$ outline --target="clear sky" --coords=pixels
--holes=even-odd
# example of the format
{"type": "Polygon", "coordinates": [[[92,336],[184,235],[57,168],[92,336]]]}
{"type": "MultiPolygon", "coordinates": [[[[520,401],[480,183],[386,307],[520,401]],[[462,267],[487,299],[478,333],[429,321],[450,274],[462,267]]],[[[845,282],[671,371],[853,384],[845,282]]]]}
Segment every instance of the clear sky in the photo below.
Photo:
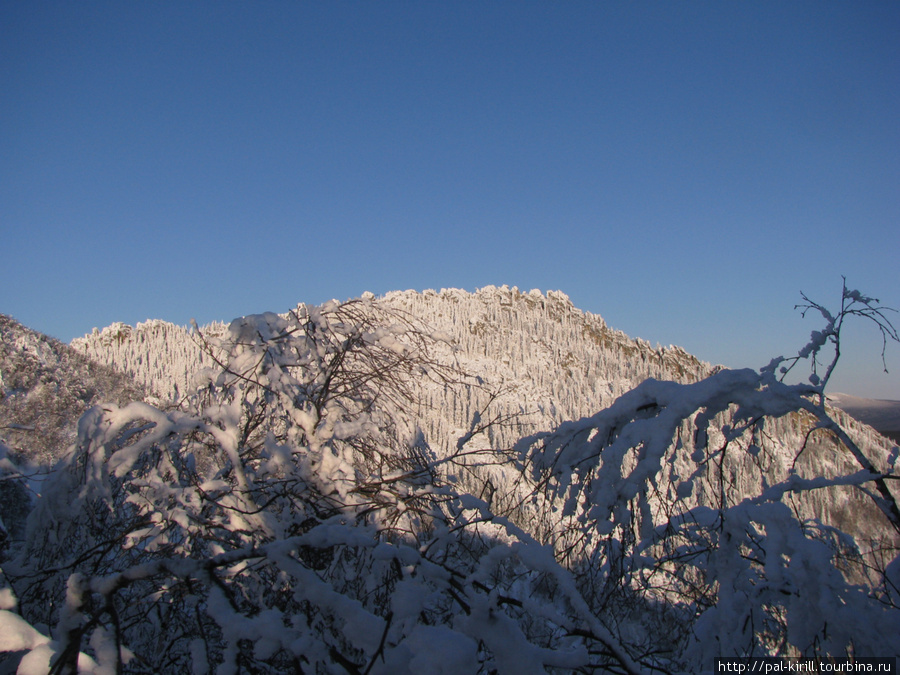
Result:
{"type": "MultiPolygon", "coordinates": [[[[706,361],[758,368],[775,355],[795,353],[820,322],[793,311],[801,290],[827,305],[839,303],[842,273],[852,286],[900,308],[900,6],[899,2],[623,2],[53,2],[1,0],[0,5],[0,311],[65,341],[115,321],[218,319],[389,290],[500,285],[564,290],[579,308],[602,315],[611,326],[654,343],[681,345],[706,361]]],[[[878,334],[860,327],[846,335],[844,363],[832,390],[865,396],[900,399],[900,349],[888,350],[889,375],[882,374],[878,334]]]]}

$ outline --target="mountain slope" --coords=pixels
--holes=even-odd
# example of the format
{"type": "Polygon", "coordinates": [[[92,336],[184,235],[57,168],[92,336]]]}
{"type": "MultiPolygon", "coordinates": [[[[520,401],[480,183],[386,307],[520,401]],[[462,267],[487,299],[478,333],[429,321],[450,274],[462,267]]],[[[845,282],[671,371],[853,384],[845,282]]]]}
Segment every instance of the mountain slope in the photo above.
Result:
{"type": "MultiPolygon", "coordinates": [[[[401,312],[447,340],[442,355],[473,376],[462,387],[437,389],[423,384],[419,420],[432,441],[466,433],[476,413],[482,413],[490,401],[496,415],[516,417],[491,429],[487,440],[494,448],[509,447],[523,436],[595,413],[648,378],[688,383],[702,379],[717,370],[678,347],[660,348],[608,327],[602,317],[575,308],[564,292],[520,292],[517,288],[487,286],[472,293],[457,289],[390,292],[375,302],[401,312]]],[[[72,341],[74,350],[126,374],[164,400],[175,400],[196,390],[195,373],[214,364],[212,358],[201,348],[202,338],[214,340],[226,332],[226,324],[212,323],[192,335],[189,329],[156,319],[132,326],[119,323],[72,341]]],[[[857,432],[872,435],[860,426],[857,432]]]]}
{"type": "Polygon", "coordinates": [[[10,477],[9,472],[15,470],[8,462],[12,459],[18,469],[46,468],[55,464],[69,449],[75,439],[78,420],[91,406],[103,402],[123,404],[133,400],[144,400],[146,394],[131,378],[112,368],[95,363],[65,344],[23,326],[10,317],[0,314],[0,553],[9,536],[13,541],[21,538],[30,502],[24,481],[10,477]]]}
{"type": "Polygon", "coordinates": [[[100,402],[123,403],[134,400],[144,400],[146,393],[133,379],[114,368],[96,363],[78,351],[59,341],[25,327],[8,316],[0,315],[0,438],[12,449],[37,464],[50,465],[64,453],[75,437],[76,422],[86,409],[100,402]]]}
{"type": "MultiPolygon", "coordinates": [[[[564,292],[521,292],[516,288],[488,286],[471,293],[456,289],[391,292],[380,298],[364,293],[365,300],[396,311],[441,338],[436,356],[459,367],[471,376],[455,386],[440,386],[426,379],[416,383],[417,410],[410,411],[428,444],[445,457],[456,451],[461,440],[469,439],[466,448],[510,449],[525,437],[555,428],[568,421],[590,417],[648,378],[691,384],[718,370],[677,347],[659,348],[608,327],[601,317],[575,308],[564,292]]],[[[132,328],[121,323],[72,342],[74,349],[125,372],[162,396],[174,397],[197,390],[192,374],[212,364],[212,357],[200,348],[204,339],[210,340],[209,352],[215,353],[214,343],[226,330],[224,324],[212,324],[192,336],[186,328],[152,320],[132,328]]],[[[834,441],[822,433],[809,434],[811,421],[795,414],[773,420],[768,428],[771,449],[757,456],[733,452],[726,463],[729,497],[737,501],[798,471],[804,476],[831,476],[858,470],[852,458],[836,453],[834,441]]],[[[811,493],[803,510],[808,517],[826,516],[870,537],[878,535],[884,524],[862,493],[852,488],[836,488],[829,492],[811,493]]],[[[837,410],[837,419],[882,466],[887,460],[891,447],[886,439],[837,410]]],[[[513,483],[509,470],[482,469],[494,487],[513,483]]],[[[698,470],[687,457],[672,475],[687,476],[698,470]]],[[[710,495],[695,494],[700,504],[714,498],[710,495]]],[[[689,437],[684,442],[688,451],[694,442],[689,437]]],[[[497,495],[515,501],[515,494],[497,495]]]]}

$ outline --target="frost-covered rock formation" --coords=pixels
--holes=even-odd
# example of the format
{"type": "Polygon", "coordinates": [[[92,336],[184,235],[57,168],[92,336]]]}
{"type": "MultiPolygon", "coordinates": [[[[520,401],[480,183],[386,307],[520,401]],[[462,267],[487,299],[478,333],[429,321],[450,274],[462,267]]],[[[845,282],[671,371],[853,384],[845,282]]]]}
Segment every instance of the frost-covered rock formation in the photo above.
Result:
{"type": "MultiPolygon", "coordinates": [[[[133,326],[119,322],[72,341],[71,346],[80,353],[97,362],[106,364],[132,377],[138,383],[165,401],[177,401],[188,389],[195,373],[200,369],[211,365],[210,357],[202,352],[198,342],[192,338],[187,328],[159,320],[149,320],[133,326]]],[[[225,324],[215,323],[203,328],[203,332],[211,337],[221,335],[225,329],[225,324]]]]}
{"type": "MultiPolygon", "coordinates": [[[[564,421],[594,413],[647,378],[692,382],[712,372],[712,367],[677,347],[659,348],[608,327],[602,317],[576,309],[565,294],[558,291],[521,293],[517,288],[487,286],[471,294],[455,288],[419,293],[409,291],[388,293],[381,302],[409,313],[426,324],[448,334],[456,348],[454,355],[462,369],[482,379],[485,389],[469,388],[469,399],[456,403],[464,409],[455,411],[456,423],[469,424],[474,414],[486,406],[490,393],[497,393],[496,412],[520,415],[515,424],[492,431],[490,440],[493,447],[506,447],[536,429],[548,429],[564,421]]],[[[447,405],[436,391],[429,402],[437,408],[447,405]]]]}
{"type": "MultiPolygon", "coordinates": [[[[659,348],[608,327],[602,317],[576,309],[566,295],[559,291],[521,293],[517,288],[487,286],[472,293],[457,289],[390,292],[377,302],[408,314],[435,333],[444,334],[454,349],[446,348],[445,355],[475,377],[461,397],[455,389],[448,400],[443,399],[451,389],[425,391],[421,422],[432,437],[439,438],[470,423],[475,412],[480,412],[495,393],[494,409],[505,414],[515,413],[518,417],[513,425],[490,430],[493,447],[510,446],[523,435],[595,412],[648,377],[690,383],[712,372],[712,367],[677,347],[659,348]]],[[[93,359],[126,373],[161,397],[174,400],[192,391],[194,373],[212,364],[212,358],[201,349],[201,341],[186,328],[153,319],[132,327],[119,323],[72,341],[72,347],[93,359]]],[[[226,325],[217,323],[199,329],[202,335],[214,338],[223,335],[226,325]]]]}

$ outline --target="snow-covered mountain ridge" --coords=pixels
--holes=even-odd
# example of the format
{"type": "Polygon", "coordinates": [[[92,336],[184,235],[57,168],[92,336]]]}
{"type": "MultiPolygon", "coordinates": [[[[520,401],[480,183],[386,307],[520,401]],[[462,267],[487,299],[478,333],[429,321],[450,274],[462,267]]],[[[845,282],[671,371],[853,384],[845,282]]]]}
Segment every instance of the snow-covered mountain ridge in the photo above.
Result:
{"type": "MultiPolygon", "coordinates": [[[[509,446],[522,435],[595,412],[648,377],[683,382],[693,382],[711,373],[714,368],[678,347],[659,348],[608,327],[600,316],[576,309],[565,294],[558,291],[522,293],[516,288],[488,286],[471,293],[458,289],[389,292],[376,302],[403,312],[438,334],[445,334],[454,347],[443,354],[500,393],[499,399],[522,418],[512,432],[497,440],[509,446]]],[[[195,372],[212,364],[196,335],[192,336],[190,329],[159,320],[151,320],[132,327],[120,322],[72,341],[71,346],[82,354],[127,374],[164,399],[176,399],[191,391],[195,372]]],[[[484,390],[469,388],[469,400],[450,402],[451,413],[461,425],[484,403],[484,390]]],[[[200,328],[200,335],[215,337],[225,333],[226,324],[216,323],[200,328]]],[[[428,403],[444,409],[446,405],[434,399],[441,394],[433,392],[428,403]]],[[[374,298],[369,292],[362,297],[374,298]]]]}
{"type": "MultiPolygon", "coordinates": [[[[421,422],[435,439],[467,426],[473,413],[484,408],[491,392],[504,413],[517,415],[514,424],[490,430],[492,447],[510,446],[524,435],[555,427],[561,423],[594,414],[647,378],[688,383],[704,378],[720,368],[704,362],[677,346],[659,347],[609,327],[601,316],[577,309],[565,293],[551,290],[545,294],[536,289],[526,292],[507,286],[487,286],[472,293],[459,289],[392,291],[379,298],[368,292],[362,296],[409,315],[435,333],[445,335],[453,347],[443,354],[487,386],[453,391],[423,391],[424,405],[442,412],[438,416],[425,412],[421,422]]],[[[191,392],[196,372],[213,364],[192,329],[160,320],[149,320],[133,326],[118,322],[72,341],[71,347],[93,360],[123,372],[164,400],[175,400],[191,392]]],[[[214,339],[228,332],[226,323],[213,323],[199,328],[200,335],[214,339]]]]}
{"type": "MultiPolygon", "coordinates": [[[[469,445],[495,449],[511,448],[521,439],[595,414],[649,378],[686,383],[696,382],[720,370],[675,346],[657,347],[609,327],[599,315],[578,310],[564,293],[489,286],[471,293],[458,289],[392,291],[379,298],[366,292],[362,300],[400,312],[443,340],[438,342],[438,358],[457,365],[472,378],[456,387],[438,386],[427,380],[417,384],[415,419],[428,443],[444,456],[454,451],[457,442],[481,420],[501,419],[505,422],[490,426],[469,445]]],[[[227,332],[226,324],[216,323],[199,329],[199,333],[155,319],[133,327],[118,323],[72,342],[72,347],[93,359],[126,373],[164,399],[174,400],[197,389],[194,374],[213,363],[201,347],[202,339],[214,340],[227,332]]],[[[814,437],[795,468],[795,451],[804,445],[809,423],[794,414],[771,423],[772,451],[758,458],[739,454],[729,459],[729,490],[734,500],[757,492],[761,486],[783,480],[796,468],[804,475],[834,475],[854,469],[847,457],[835,456],[829,443],[814,437]]],[[[857,490],[839,488],[828,493],[813,493],[807,513],[814,516],[830,510],[833,517],[873,534],[882,528],[881,521],[857,490]]],[[[887,458],[891,444],[873,430],[840,411],[835,411],[836,418],[878,457],[887,458]]],[[[696,470],[690,459],[674,473],[685,477],[696,470]]],[[[508,483],[509,477],[494,476],[494,485],[508,483]]]]}
{"type": "Polygon", "coordinates": [[[22,660],[71,664],[81,649],[105,672],[135,655],[154,672],[208,671],[210,662],[236,673],[244,662],[275,673],[295,670],[388,673],[422,672],[422,653],[462,654],[453,672],[708,672],[716,655],[881,655],[898,653],[900,569],[896,480],[898,447],[820,401],[821,387],[783,384],[775,375],[778,359],[761,371],[716,369],[675,348],[661,349],[609,329],[601,318],[577,311],[563,294],[490,287],[479,291],[404,292],[249,316],[191,332],[162,322],[112,326],[77,343],[156,389],[158,404],[96,405],[78,423],[78,440],[49,478],[7,565],[1,556],[0,629],[16,634],[5,649],[27,653],[22,660]],[[44,647],[52,633],[65,641],[44,647]],[[174,646],[159,656],[161,641],[174,646]]]}

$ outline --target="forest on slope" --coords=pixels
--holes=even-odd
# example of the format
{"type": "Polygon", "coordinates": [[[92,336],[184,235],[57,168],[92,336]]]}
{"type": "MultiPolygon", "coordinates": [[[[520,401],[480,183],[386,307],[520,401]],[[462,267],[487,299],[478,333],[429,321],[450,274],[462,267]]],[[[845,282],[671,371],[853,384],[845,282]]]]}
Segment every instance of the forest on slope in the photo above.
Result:
{"type": "MultiPolygon", "coordinates": [[[[1,561],[0,625],[10,637],[0,645],[23,672],[365,672],[698,672],[712,669],[714,656],[771,655],[893,656],[899,652],[900,618],[896,446],[823,403],[823,381],[787,386],[777,374],[795,363],[784,359],[758,371],[714,369],[677,348],[655,349],[608,328],[601,318],[576,310],[563,294],[490,287],[479,291],[404,292],[248,317],[191,332],[161,322],[109,328],[72,344],[81,353],[119,368],[155,394],[152,403],[94,405],[80,420],[74,446],[52,473],[33,509],[27,531],[1,561]]],[[[845,289],[841,315],[853,308],[878,310],[877,301],[845,289]]],[[[814,356],[838,333],[833,320],[799,355],[814,356]]],[[[5,477],[18,481],[27,471],[7,460],[5,477]]]]}
{"type": "Polygon", "coordinates": [[[0,433],[9,446],[27,454],[29,459],[40,464],[53,464],[75,439],[74,424],[87,408],[103,400],[120,404],[135,400],[143,400],[146,391],[134,384],[133,379],[113,366],[102,365],[60,342],[22,326],[10,317],[0,314],[0,418],[2,422],[0,433]]]}

